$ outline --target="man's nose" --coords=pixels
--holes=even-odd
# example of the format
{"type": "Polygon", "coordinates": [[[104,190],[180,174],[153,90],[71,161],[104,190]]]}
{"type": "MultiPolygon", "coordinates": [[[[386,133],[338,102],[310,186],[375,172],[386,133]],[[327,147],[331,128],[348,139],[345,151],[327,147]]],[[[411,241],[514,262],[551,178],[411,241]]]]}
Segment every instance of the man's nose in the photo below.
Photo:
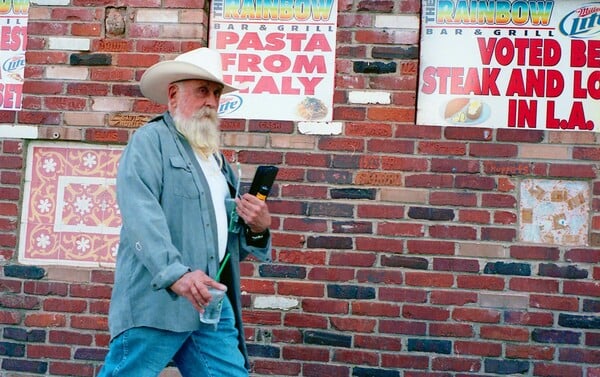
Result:
{"type": "Polygon", "coordinates": [[[220,100],[220,96],[213,93],[212,93],[207,96],[206,105],[211,107],[212,108],[217,109],[219,105],[220,100]]]}

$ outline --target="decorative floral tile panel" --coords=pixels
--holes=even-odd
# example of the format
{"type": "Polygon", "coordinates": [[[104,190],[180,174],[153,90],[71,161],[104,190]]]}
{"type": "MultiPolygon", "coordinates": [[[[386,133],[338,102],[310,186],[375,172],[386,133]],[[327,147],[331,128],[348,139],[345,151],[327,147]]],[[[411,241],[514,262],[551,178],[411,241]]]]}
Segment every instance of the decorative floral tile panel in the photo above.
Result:
{"type": "Polygon", "coordinates": [[[588,244],[589,216],[591,197],[590,183],[578,181],[531,179],[521,181],[520,190],[520,241],[556,245],[583,246],[588,244]]]}
{"type": "Polygon", "coordinates": [[[123,148],[119,147],[73,143],[43,142],[32,142],[28,148],[26,176],[20,232],[19,251],[19,260],[26,264],[51,264],[89,266],[114,265],[121,223],[120,214],[116,200],[116,175],[118,162],[123,148]]]}

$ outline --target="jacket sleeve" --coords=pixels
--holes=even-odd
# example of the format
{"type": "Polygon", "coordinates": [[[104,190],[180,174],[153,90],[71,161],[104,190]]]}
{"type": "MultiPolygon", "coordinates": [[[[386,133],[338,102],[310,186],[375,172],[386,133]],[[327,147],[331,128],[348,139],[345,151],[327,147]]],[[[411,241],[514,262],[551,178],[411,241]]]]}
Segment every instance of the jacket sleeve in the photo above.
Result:
{"type": "Polygon", "coordinates": [[[121,214],[124,239],[120,242],[128,242],[131,246],[125,250],[131,250],[152,275],[152,288],[156,290],[167,288],[185,273],[191,271],[189,267],[182,264],[181,254],[172,244],[166,218],[160,204],[163,187],[164,169],[160,139],[158,133],[150,128],[141,128],[134,134],[120,159],[117,176],[117,198],[121,214]]]}

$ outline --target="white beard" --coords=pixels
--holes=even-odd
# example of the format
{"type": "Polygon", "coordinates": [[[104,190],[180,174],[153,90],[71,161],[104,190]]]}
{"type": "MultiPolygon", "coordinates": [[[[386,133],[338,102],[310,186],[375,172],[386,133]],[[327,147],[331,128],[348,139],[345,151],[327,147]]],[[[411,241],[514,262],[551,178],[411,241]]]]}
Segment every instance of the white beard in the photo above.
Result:
{"type": "Polygon", "coordinates": [[[219,127],[219,119],[216,111],[208,107],[204,107],[196,112],[190,117],[186,119],[176,112],[172,114],[176,129],[186,138],[192,147],[206,157],[219,151],[219,140],[220,136],[219,127]]]}

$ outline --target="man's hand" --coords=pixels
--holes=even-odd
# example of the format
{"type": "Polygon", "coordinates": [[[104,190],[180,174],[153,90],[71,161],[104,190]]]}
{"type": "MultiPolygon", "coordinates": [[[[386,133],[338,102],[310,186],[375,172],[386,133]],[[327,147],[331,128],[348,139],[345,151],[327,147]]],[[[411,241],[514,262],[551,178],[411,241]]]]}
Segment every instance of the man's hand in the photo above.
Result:
{"type": "Polygon", "coordinates": [[[211,278],[202,271],[196,270],[185,274],[171,285],[169,288],[178,295],[184,297],[189,300],[198,312],[204,312],[204,307],[212,298],[208,290],[207,286],[212,286],[218,289],[225,290],[228,288],[224,285],[219,283],[211,278]]]}
{"type": "Polygon", "coordinates": [[[237,206],[237,211],[240,216],[253,233],[261,233],[268,229],[271,224],[271,216],[267,204],[253,195],[246,193],[240,198],[235,199],[237,206]]]}

